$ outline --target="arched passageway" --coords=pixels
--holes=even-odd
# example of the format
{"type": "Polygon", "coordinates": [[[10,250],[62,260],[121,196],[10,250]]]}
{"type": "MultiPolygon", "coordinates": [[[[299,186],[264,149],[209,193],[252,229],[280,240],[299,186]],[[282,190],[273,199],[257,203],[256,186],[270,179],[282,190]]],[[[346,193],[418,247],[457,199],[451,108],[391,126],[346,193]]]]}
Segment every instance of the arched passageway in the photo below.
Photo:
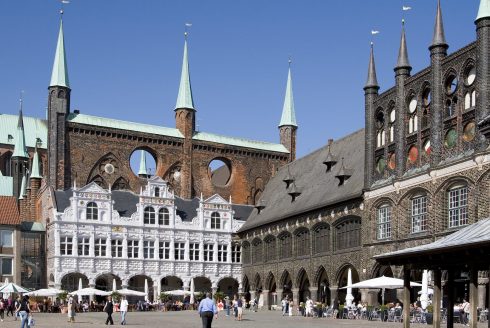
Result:
{"type": "Polygon", "coordinates": [[[323,266],[322,266],[319,271],[317,277],[316,285],[318,289],[317,292],[317,301],[324,304],[331,305],[331,297],[330,286],[328,278],[327,273],[323,266]]]}
{"type": "MultiPolygon", "coordinates": [[[[343,267],[340,271],[338,275],[338,299],[341,304],[345,304],[346,300],[347,289],[341,288],[347,286],[348,278],[348,272],[351,268],[352,280],[352,284],[359,282],[359,275],[356,269],[352,265],[348,265],[343,267]]],[[[359,289],[352,289],[352,294],[354,297],[353,303],[354,302],[358,303],[361,299],[359,289]]]]}
{"type": "Polygon", "coordinates": [[[79,289],[80,281],[81,279],[82,288],[85,288],[89,286],[89,282],[88,278],[84,275],[80,273],[71,273],[64,276],[61,281],[61,289],[62,289],[68,292],[71,292],[79,289]]]}
{"type": "Polygon", "coordinates": [[[238,290],[239,284],[237,280],[233,278],[229,277],[221,279],[218,283],[218,291],[223,293],[231,299],[233,299],[233,296],[238,294],[238,290]]]}

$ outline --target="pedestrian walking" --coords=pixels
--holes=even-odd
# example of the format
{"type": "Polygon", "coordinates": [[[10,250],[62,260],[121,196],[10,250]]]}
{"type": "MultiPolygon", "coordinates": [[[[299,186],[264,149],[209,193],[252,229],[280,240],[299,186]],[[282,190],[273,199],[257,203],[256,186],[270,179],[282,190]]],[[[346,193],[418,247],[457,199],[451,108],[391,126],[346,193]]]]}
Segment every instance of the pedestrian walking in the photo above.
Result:
{"type": "Polygon", "coordinates": [[[5,307],[5,303],[3,298],[4,297],[0,298],[0,319],[2,323],[4,320],[5,307]]]}
{"type": "Polygon", "coordinates": [[[121,322],[121,325],[126,325],[126,316],[128,309],[128,302],[125,296],[123,296],[120,303],[121,322]]]}
{"type": "Polygon", "coordinates": [[[72,296],[70,296],[69,300],[68,298],[67,314],[68,318],[68,322],[73,323],[75,322],[75,318],[74,320],[75,314],[75,307],[74,300],[72,296]]]}
{"type": "Polygon", "coordinates": [[[19,303],[17,309],[16,307],[16,311],[19,315],[21,319],[21,323],[20,327],[23,328],[29,328],[29,317],[31,310],[30,312],[29,300],[29,296],[25,295],[23,298],[19,303]]]}
{"type": "Polygon", "coordinates": [[[211,328],[212,321],[214,316],[218,319],[218,312],[217,307],[215,303],[212,299],[211,297],[211,293],[206,293],[206,298],[204,299],[199,303],[198,312],[202,320],[202,327],[205,328],[211,328]]]}
{"type": "Polygon", "coordinates": [[[289,302],[288,309],[289,313],[287,314],[291,317],[293,314],[293,300],[290,300],[289,302]]]}
{"type": "Polygon", "coordinates": [[[114,304],[113,306],[112,297],[108,295],[108,299],[104,306],[103,311],[107,313],[107,318],[105,324],[108,325],[108,324],[113,325],[114,323],[112,318],[113,308],[114,304]]]}
{"type": "Polygon", "coordinates": [[[243,315],[243,310],[244,300],[242,298],[238,298],[237,301],[237,321],[242,321],[243,315]]]}
{"type": "Polygon", "coordinates": [[[230,314],[230,310],[232,302],[231,301],[228,295],[227,297],[226,295],[225,300],[226,316],[229,316],[230,314]]]}

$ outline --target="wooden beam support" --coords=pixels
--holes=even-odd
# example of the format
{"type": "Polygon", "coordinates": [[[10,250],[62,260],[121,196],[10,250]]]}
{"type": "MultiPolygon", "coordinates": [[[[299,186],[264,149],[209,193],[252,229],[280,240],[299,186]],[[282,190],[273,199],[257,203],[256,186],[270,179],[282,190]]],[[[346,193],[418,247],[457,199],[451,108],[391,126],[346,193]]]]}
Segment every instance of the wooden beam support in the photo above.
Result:
{"type": "Polygon", "coordinates": [[[436,269],[434,270],[433,271],[434,286],[433,305],[433,327],[438,328],[442,327],[441,326],[441,305],[442,293],[441,295],[442,290],[441,285],[442,287],[441,280],[441,271],[440,269],[436,269]]]}

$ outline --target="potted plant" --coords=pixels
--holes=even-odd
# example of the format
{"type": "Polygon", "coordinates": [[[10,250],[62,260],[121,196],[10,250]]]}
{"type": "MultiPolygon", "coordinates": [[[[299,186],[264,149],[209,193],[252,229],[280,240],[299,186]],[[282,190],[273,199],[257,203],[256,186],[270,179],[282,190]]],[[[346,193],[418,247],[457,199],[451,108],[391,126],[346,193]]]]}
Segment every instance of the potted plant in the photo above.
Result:
{"type": "Polygon", "coordinates": [[[337,316],[337,318],[342,318],[342,316],[345,306],[343,305],[339,305],[339,310],[337,316]]]}
{"type": "Polygon", "coordinates": [[[115,303],[119,303],[121,299],[122,295],[118,292],[117,291],[113,291],[111,295],[112,298],[115,303]]]}
{"type": "Polygon", "coordinates": [[[166,303],[170,298],[170,295],[164,292],[161,292],[159,296],[159,298],[162,303],[166,303]]]}
{"type": "Polygon", "coordinates": [[[218,291],[214,293],[213,297],[216,302],[219,302],[219,300],[224,300],[225,294],[223,292],[219,291],[218,291]]]}
{"type": "Polygon", "coordinates": [[[387,321],[388,317],[388,306],[386,305],[382,305],[379,307],[380,313],[380,317],[383,322],[387,321]]]}
{"type": "Polygon", "coordinates": [[[433,306],[432,304],[427,306],[425,315],[426,323],[428,324],[432,324],[433,322],[433,306]]]}

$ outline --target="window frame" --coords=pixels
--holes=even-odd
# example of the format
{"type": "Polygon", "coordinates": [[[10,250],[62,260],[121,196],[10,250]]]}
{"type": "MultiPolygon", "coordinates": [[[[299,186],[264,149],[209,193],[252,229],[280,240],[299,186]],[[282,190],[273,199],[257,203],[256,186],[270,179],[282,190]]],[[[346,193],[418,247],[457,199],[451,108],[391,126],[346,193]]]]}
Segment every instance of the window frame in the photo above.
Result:
{"type": "Polygon", "coordinates": [[[3,276],[12,276],[14,271],[13,264],[14,266],[14,259],[11,257],[2,257],[0,263],[0,274],[3,276]],[[4,268],[6,267],[4,264],[4,262],[10,262],[10,272],[4,272],[4,268]]]}
{"type": "Polygon", "coordinates": [[[153,240],[144,240],[143,243],[143,258],[146,259],[154,259],[155,255],[155,241],[153,240]]]}
{"type": "Polygon", "coordinates": [[[192,261],[199,261],[200,259],[200,244],[196,242],[190,242],[189,245],[189,260],[192,261]]]}
{"type": "Polygon", "coordinates": [[[159,241],[159,259],[162,260],[170,260],[170,249],[171,251],[170,245],[170,241],[159,241]]]}
{"type": "Polygon", "coordinates": [[[314,235],[313,238],[313,252],[314,254],[318,254],[325,253],[330,251],[330,226],[327,224],[321,224],[313,228],[314,235]]]}
{"type": "Polygon", "coordinates": [[[168,209],[169,208],[163,207],[159,209],[158,214],[158,223],[159,225],[168,226],[170,225],[170,213],[168,209]]]}
{"type": "Polygon", "coordinates": [[[98,221],[98,206],[96,202],[88,202],[86,206],[86,220],[97,221],[98,221]]]}
{"type": "Polygon", "coordinates": [[[240,244],[233,244],[231,248],[232,256],[232,263],[241,263],[241,250],[242,248],[240,244]]]}
{"type": "Polygon", "coordinates": [[[156,221],[156,213],[154,207],[150,206],[146,206],[144,209],[144,224],[155,225],[156,221]]]}
{"type": "Polygon", "coordinates": [[[218,258],[218,262],[225,263],[228,261],[228,245],[224,244],[218,244],[218,254],[217,252],[218,258]]]}
{"type": "Polygon", "coordinates": [[[14,247],[14,231],[12,230],[2,229],[1,231],[0,229],[0,234],[1,246],[4,247],[14,247]],[[9,234],[10,242],[9,244],[5,244],[5,235],[9,234]]]}
{"type": "Polygon", "coordinates": [[[427,195],[416,195],[410,199],[410,208],[411,228],[410,230],[412,234],[419,233],[427,231],[428,215],[427,209],[428,203],[428,199],[427,195]],[[415,229],[415,227],[420,227],[420,229],[415,229]]]}
{"type": "Polygon", "coordinates": [[[174,259],[177,261],[184,261],[185,259],[185,242],[180,242],[176,241],[178,242],[174,242],[174,259]]]}
{"type": "Polygon", "coordinates": [[[107,255],[107,239],[103,238],[96,238],[94,241],[94,256],[97,257],[106,257],[107,255]]]}
{"type": "Polygon", "coordinates": [[[124,257],[123,250],[123,239],[111,239],[111,256],[114,258],[122,258],[124,257]]]}
{"type": "Polygon", "coordinates": [[[138,239],[130,239],[128,240],[127,241],[127,257],[130,259],[135,259],[139,258],[139,247],[140,247],[138,239]]]}
{"type": "Polygon", "coordinates": [[[60,255],[70,256],[73,255],[73,237],[71,236],[63,236],[61,237],[60,238],[60,255]]]}
{"type": "Polygon", "coordinates": [[[214,230],[220,230],[221,228],[221,217],[219,212],[212,212],[211,215],[210,228],[214,230]]]}
{"type": "Polygon", "coordinates": [[[391,228],[392,214],[392,206],[389,204],[383,204],[376,209],[376,236],[377,240],[386,240],[391,238],[392,226],[391,228]]]}
{"type": "Polygon", "coordinates": [[[203,261],[206,262],[213,262],[214,260],[214,244],[212,243],[204,243],[203,246],[203,261]]]}
{"type": "Polygon", "coordinates": [[[468,203],[469,193],[469,189],[467,185],[456,185],[447,190],[448,221],[447,219],[448,228],[456,228],[468,225],[469,221],[469,208],[468,203]],[[453,195],[458,197],[456,205],[452,203],[454,199],[453,195]],[[461,196],[463,197],[461,200],[461,196]],[[456,220],[452,219],[455,218],[456,220]],[[460,204],[463,203],[463,205],[460,204]]]}

